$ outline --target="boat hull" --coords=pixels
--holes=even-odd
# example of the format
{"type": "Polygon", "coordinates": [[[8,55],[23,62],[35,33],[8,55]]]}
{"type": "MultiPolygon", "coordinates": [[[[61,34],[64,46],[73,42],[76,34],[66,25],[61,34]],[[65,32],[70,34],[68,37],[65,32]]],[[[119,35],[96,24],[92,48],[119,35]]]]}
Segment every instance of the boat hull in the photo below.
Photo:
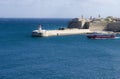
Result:
{"type": "Polygon", "coordinates": [[[92,39],[110,39],[115,38],[115,35],[88,35],[87,38],[92,39]]]}

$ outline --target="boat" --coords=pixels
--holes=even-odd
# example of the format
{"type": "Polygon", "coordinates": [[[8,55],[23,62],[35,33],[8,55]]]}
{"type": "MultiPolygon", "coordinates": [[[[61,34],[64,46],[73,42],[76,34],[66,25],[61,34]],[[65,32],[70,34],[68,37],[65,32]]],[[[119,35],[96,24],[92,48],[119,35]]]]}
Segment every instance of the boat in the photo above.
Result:
{"type": "Polygon", "coordinates": [[[116,37],[116,35],[114,34],[105,34],[99,33],[95,33],[93,34],[87,35],[87,38],[92,39],[112,39],[116,37]]]}

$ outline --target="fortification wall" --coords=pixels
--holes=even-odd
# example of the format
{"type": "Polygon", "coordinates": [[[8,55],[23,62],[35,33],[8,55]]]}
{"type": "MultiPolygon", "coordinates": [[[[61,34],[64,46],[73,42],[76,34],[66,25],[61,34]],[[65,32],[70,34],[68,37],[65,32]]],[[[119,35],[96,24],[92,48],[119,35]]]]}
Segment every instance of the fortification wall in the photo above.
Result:
{"type": "Polygon", "coordinates": [[[120,22],[111,22],[113,23],[109,23],[107,26],[107,30],[110,31],[120,31],[120,22]]]}
{"type": "Polygon", "coordinates": [[[81,24],[82,26],[82,22],[80,21],[71,21],[70,23],[69,21],[68,28],[80,28],[78,29],[82,28],[81,24]]]}
{"type": "Polygon", "coordinates": [[[108,23],[104,22],[91,22],[89,26],[89,29],[92,31],[102,31],[107,29],[107,27],[106,27],[108,23]]]}

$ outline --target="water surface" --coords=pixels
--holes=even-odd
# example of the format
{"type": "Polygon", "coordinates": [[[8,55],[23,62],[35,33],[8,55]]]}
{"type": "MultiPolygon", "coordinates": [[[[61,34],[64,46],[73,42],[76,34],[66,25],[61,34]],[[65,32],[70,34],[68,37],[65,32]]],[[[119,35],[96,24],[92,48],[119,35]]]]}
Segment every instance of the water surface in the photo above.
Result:
{"type": "Polygon", "coordinates": [[[67,26],[70,19],[0,19],[0,79],[119,79],[120,77],[120,40],[119,38],[115,39],[101,40],[93,40],[87,39],[85,35],[80,35],[60,36],[48,37],[47,39],[46,37],[40,38],[35,38],[31,37],[31,34],[32,30],[37,29],[38,24],[42,24],[44,30],[45,29],[56,29],[59,27],[65,27],[67,26]]]}

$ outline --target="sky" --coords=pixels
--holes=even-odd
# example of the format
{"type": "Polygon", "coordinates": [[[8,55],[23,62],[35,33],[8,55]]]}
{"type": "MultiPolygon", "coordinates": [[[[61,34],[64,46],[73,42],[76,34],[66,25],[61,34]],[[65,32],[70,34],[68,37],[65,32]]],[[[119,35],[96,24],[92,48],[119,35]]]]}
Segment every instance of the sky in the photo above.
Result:
{"type": "Polygon", "coordinates": [[[120,17],[120,0],[0,0],[0,17],[3,18],[72,18],[81,17],[81,15],[82,15],[87,18],[91,16],[95,17],[99,17],[98,16],[100,13],[101,17],[105,17],[109,16],[120,17]]]}

